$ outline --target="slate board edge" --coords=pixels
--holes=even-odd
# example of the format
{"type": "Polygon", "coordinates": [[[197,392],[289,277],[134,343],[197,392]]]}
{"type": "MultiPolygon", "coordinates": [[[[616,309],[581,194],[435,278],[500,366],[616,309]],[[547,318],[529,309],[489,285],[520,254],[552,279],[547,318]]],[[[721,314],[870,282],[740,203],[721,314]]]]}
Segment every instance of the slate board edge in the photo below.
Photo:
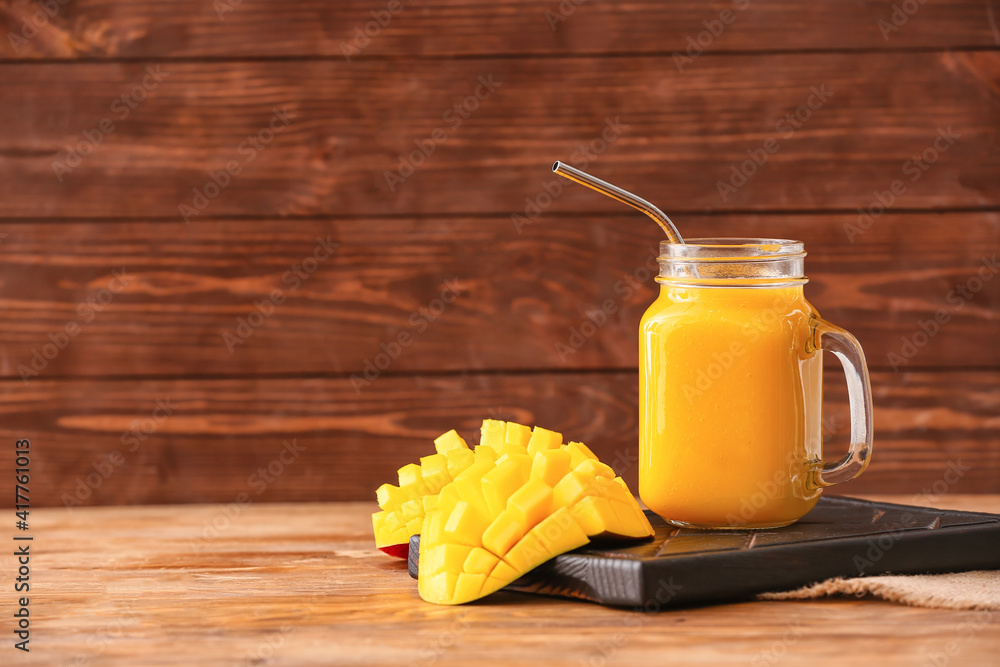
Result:
{"type": "MultiPolygon", "coordinates": [[[[573,553],[560,555],[507,586],[505,590],[581,599],[605,605],[651,610],[752,599],[758,593],[789,590],[835,577],[871,576],[885,574],[926,574],[1000,568],[1000,515],[952,510],[942,510],[829,495],[831,500],[903,510],[930,511],[968,519],[968,523],[925,531],[904,530],[879,536],[893,536],[891,544],[868,535],[763,547],[750,551],[721,551],[667,561],[648,561],[573,553]],[[779,562],[770,579],[761,582],[754,576],[773,562],[779,562]],[[931,547],[940,550],[931,566],[921,554],[931,547]],[[810,575],[804,574],[803,559],[808,563],[810,575]],[[821,568],[815,564],[826,560],[821,568]]],[[[409,545],[408,570],[411,577],[417,578],[420,535],[413,535],[409,545]]]]}

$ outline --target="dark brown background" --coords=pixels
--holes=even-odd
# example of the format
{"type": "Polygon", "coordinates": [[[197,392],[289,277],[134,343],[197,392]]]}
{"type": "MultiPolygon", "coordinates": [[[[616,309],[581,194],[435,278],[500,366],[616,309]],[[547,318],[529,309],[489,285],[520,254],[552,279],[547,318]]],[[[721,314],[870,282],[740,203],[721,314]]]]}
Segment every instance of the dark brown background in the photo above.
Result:
{"type": "MultiPolygon", "coordinates": [[[[856,333],[867,351],[876,403],[876,452],[871,469],[842,492],[1000,492],[1000,279],[986,282],[969,298],[947,298],[1000,250],[1000,3],[933,0],[884,37],[878,23],[893,18],[893,2],[757,0],[745,3],[587,0],[549,27],[560,3],[525,0],[407,2],[350,62],[340,47],[390,4],[384,1],[230,0],[221,20],[211,2],[68,1],[26,41],[10,40],[45,3],[0,0],[0,389],[1,476],[10,476],[14,438],[32,438],[34,505],[360,499],[430,447],[430,439],[453,426],[471,437],[484,416],[538,423],[589,443],[632,482],[637,432],[636,324],[655,292],[642,268],[661,234],[649,221],[575,185],[548,202],[549,165],[596,140],[610,119],[628,126],[587,168],[660,203],[689,237],[733,235],[799,238],[807,244],[808,296],[827,318],[856,333]],[[781,147],[738,192],[723,201],[715,184],[770,137],[781,147]],[[188,224],[178,208],[232,159],[244,169],[188,224]],[[449,137],[393,192],[383,175],[439,127],[449,137]],[[222,338],[277,288],[286,298],[232,354],[222,338]],[[60,183],[51,167],[106,118],[116,126],[60,183]],[[898,178],[908,189],[864,234],[851,239],[846,229],[898,178]],[[729,7],[736,19],[680,72],[673,57],[729,7]],[[404,332],[414,339],[379,377],[358,392],[350,380],[404,332]],[[913,183],[902,169],[947,127],[960,138],[913,183]],[[561,356],[557,348],[608,298],[618,309],[575,353],[561,356]],[[340,248],[293,291],[281,278],[327,237],[340,248]],[[891,359],[940,308],[952,318],[896,372],[891,359]],[[18,373],[57,333],[75,321],[80,332],[27,382],[18,373]],[[292,120],[249,164],[238,146],[268,124],[276,107],[292,120]],[[443,116],[490,76],[501,85],[456,129],[443,116]],[[814,85],[833,94],[792,136],[775,125],[806,102],[814,85]],[[461,295],[423,330],[410,316],[432,303],[448,279],[457,279],[461,295]],[[78,311],[122,268],[131,279],[88,323],[78,311]],[[123,120],[114,102],[142,82],[149,66],[166,76],[123,120]],[[273,463],[291,439],[305,451],[262,486],[254,471],[273,463]],[[511,214],[525,215],[527,198],[548,206],[518,230],[511,214]],[[171,415],[155,421],[157,401],[169,401],[171,415]],[[630,295],[619,287],[628,275],[640,280],[630,295]]],[[[827,396],[831,456],[844,447],[847,421],[842,377],[831,368],[827,396]]]]}

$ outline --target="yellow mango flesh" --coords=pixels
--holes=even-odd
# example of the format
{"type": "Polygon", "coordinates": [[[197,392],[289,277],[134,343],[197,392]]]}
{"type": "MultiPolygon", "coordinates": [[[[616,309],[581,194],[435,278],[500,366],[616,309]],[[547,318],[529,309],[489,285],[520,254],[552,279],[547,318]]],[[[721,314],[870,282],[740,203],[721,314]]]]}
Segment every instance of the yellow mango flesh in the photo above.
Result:
{"type": "Polygon", "coordinates": [[[498,455],[503,454],[504,447],[506,440],[506,423],[498,420],[484,420],[481,429],[481,439],[480,446],[492,448],[498,455]]]}
{"type": "Polygon", "coordinates": [[[456,431],[452,430],[434,439],[436,453],[421,458],[419,464],[407,464],[398,470],[398,485],[384,484],[375,492],[381,511],[373,514],[372,523],[377,547],[395,555],[406,558],[405,548],[411,536],[420,532],[425,515],[436,508],[439,492],[465,471],[480,461],[486,460],[489,467],[496,456],[492,451],[485,458],[474,453],[456,431]]]}
{"type": "Polygon", "coordinates": [[[512,422],[507,422],[505,432],[505,447],[511,445],[526,448],[530,440],[531,433],[531,429],[527,426],[512,422]]]}
{"type": "Polygon", "coordinates": [[[558,555],[587,544],[593,536],[611,535],[629,538],[646,538],[653,535],[652,528],[627,486],[582,443],[561,444],[563,435],[537,427],[528,435],[527,427],[486,419],[482,429],[482,446],[498,454],[494,462],[484,457],[439,491],[435,508],[426,513],[421,530],[418,588],[422,599],[437,604],[459,604],[479,599],[509,584],[532,569],[558,555]]]}

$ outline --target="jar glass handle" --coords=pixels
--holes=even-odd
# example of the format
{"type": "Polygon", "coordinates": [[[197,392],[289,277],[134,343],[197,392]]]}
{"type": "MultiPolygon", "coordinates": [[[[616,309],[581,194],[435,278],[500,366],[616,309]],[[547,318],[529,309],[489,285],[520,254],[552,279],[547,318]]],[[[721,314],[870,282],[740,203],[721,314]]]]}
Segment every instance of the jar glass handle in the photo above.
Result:
{"type": "Polygon", "coordinates": [[[848,452],[841,460],[832,463],[824,461],[814,477],[816,486],[825,487],[849,481],[857,477],[867,468],[872,452],[873,430],[872,399],[869,375],[864,353],[857,339],[847,331],[818,318],[815,325],[815,338],[818,348],[831,352],[840,360],[847,379],[851,424],[850,445],[848,452]]]}

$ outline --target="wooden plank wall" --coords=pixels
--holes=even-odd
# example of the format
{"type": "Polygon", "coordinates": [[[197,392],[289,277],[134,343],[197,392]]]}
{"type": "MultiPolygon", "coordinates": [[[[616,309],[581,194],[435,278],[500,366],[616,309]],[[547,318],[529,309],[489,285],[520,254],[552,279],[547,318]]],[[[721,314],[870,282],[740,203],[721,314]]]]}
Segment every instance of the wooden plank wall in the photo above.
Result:
{"type": "MultiPolygon", "coordinates": [[[[876,451],[872,468],[843,493],[1000,492],[1000,279],[993,281],[1000,242],[1000,4],[996,0],[913,2],[830,0],[665,1],[245,0],[146,2],[135,0],[1,0],[0,28],[0,436],[33,440],[34,505],[186,502],[364,499],[401,464],[427,452],[431,437],[454,426],[471,436],[484,416],[537,422],[585,441],[634,481],[637,428],[637,323],[655,293],[647,267],[660,234],[655,225],[588,191],[556,181],[548,167],[557,158],[586,168],[659,202],[687,235],[796,237],[807,244],[808,296],[827,318],[857,333],[869,356],[876,402],[876,451]],[[573,334],[610,299],[614,312],[585,340],[573,334]],[[732,172],[754,156],[767,158],[745,181],[732,172]]],[[[843,448],[847,422],[843,380],[831,369],[826,402],[831,453],[843,448]]],[[[0,477],[12,472],[12,456],[3,456],[0,477]]]]}

